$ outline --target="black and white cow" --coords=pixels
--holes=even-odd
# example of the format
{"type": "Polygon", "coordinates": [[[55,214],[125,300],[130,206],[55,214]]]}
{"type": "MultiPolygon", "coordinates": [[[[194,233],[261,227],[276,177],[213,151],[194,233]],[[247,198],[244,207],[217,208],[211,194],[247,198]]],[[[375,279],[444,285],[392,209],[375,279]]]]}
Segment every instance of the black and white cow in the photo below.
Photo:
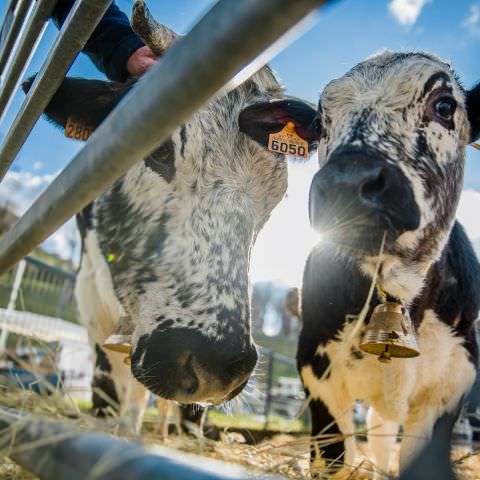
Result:
{"type": "MultiPolygon", "coordinates": [[[[470,243],[455,216],[463,181],[465,147],[479,136],[480,89],[464,90],[449,65],[429,54],[383,52],[357,65],[342,77],[329,83],[322,93],[314,126],[318,137],[320,169],[313,178],[310,194],[310,217],[313,227],[323,234],[323,241],[312,250],[305,267],[302,304],[303,326],[299,341],[297,358],[299,371],[310,402],[312,426],[311,472],[322,472],[329,466],[340,478],[354,464],[356,454],[352,408],[356,399],[363,399],[370,407],[368,423],[373,460],[381,471],[388,471],[399,425],[404,426],[399,465],[402,470],[421,450],[438,420],[446,418],[453,425],[464,397],[471,387],[476,374],[478,353],[474,330],[480,302],[480,267],[470,243]],[[358,315],[365,302],[378,263],[377,287],[408,308],[415,327],[420,353],[418,358],[394,359],[388,365],[358,349],[367,325],[355,330],[351,315],[358,315]],[[383,255],[378,255],[385,234],[383,255]]],[[[382,300],[375,293],[370,304],[370,313],[382,300]]]]}
{"type": "MultiPolygon", "coordinates": [[[[283,91],[271,70],[266,66],[237,88],[212,100],[172,134],[171,138],[145,159],[138,163],[77,216],[83,242],[81,265],[77,281],[76,292],[81,320],[87,327],[96,352],[93,407],[101,410],[107,406],[109,397],[119,403],[122,415],[130,418],[134,429],[138,429],[146,403],[146,387],[159,396],[186,404],[201,402],[217,404],[232,398],[242,390],[257,362],[257,352],[250,333],[249,281],[248,276],[250,251],[256,236],[285,192],[287,185],[287,167],[285,158],[252,141],[242,130],[258,138],[279,130],[289,121],[295,122],[311,107],[300,101],[283,99],[283,91]],[[124,364],[124,355],[104,350],[101,345],[117,326],[120,317],[128,317],[133,327],[131,367],[124,364]],[[263,118],[250,118],[258,104],[269,105],[263,118]]],[[[66,78],[46,110],[46,114],[55,124],[64,127],[68,117],[80,124],[96,128],[135,84],[66,78]]],[[[157,39],[163,47],[165,36],[151,29],[161,27],[152,21],[142,2],[137,1],[134,7],[137,19],[146,23],[139,29],[147,43],[157,39]]]]}

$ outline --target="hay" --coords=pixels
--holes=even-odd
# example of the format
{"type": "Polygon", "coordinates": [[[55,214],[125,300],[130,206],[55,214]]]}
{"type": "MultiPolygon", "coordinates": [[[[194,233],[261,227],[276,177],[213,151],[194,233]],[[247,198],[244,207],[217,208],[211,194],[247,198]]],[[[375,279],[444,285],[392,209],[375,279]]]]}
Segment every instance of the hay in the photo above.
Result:
{"type": "MultiPolygon", "coordinates": [[[[240,443],[243,439],[237,434],[229,434],[226,429],[221,436],[221,441],[214,441],[203,438],[195,438],[184,435],[180,436],[170,435],[164,443],[160,441],[159,437],[147,431],[138,437],[129,437],[149,445],[162,445],[189,453],[201,455],[252,469],[259,473],[279,474],[293,480],[309,479],[308,463],[309,436],[297,437],[287,434],[280,434],[256,447],[240,443]]],[[[74,402],[66,396],[56,393],[50,396],[41,396],[25,390],[2,390],[0,394],[0,407],[13,408],[27,413],[32,418],[67,422],[70,426],[89,431],[93,430],[113,434],[118,430],[118,419],[97,419],[86,413],[80,411],[74,402]]],[[[472,453],[464,449],[456,449],[453,456],[459,480],[478,480],[480,476],[480,452],[472,453]]],[[[5,480],[34,480],[36,477],[21,468],[9,459],[3,450],[0,454],[0,479],[5,480]]],[[[354,478],[367,478],[361,472],[369,466],[365,463],[354,478]]]]}

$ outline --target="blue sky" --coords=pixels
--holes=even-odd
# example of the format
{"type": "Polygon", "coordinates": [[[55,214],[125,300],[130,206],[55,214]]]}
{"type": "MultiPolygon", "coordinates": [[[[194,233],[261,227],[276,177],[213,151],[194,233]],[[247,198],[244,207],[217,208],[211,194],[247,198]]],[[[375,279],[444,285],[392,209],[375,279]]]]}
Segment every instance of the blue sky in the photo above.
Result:
{"type": "MultiPolygon", "coordinates": [[[[317,23],[306,33],[280,53],[270,62],[284,84],[288,93],[316,101],[322,89],[328,81],[341,75],[352,66],[374,52],[384,48],[395,50],[425,50],[451,61],[465,86],[470,86],[480,79],[480,0],[341,0],[321,11],[317,23]]],[[[24,208],[81,147],[81,143],[65,139],[60,131],[41,119],[14,163],[13,170],[5,183],[0,186],[0,197],[12,197],[24,208]]],[[[307,231],[305,195],[309,179],[315,168],[314,164],[306,167],[295,167],[292,176],[292,190],[289,195],[290,206],[282,213],[272,231],[267,231],[266,238],[260,238],[260,260],[253,260],[258,279],[264,279],[272,272],[272,277],[298,284],[299,266],[289,281],[285,272],[291,267],[276,268],[290,259],[292,250],[299,240],[293,238],[279,249],[273,258],[266,261],[268,245],[273,236],[283,236],[282,229],[291,217],[293,210],[303,209],[302,224],[298,226],[311,243],[310,235],[307,231]],[[254,263],[261,264],[265,264],[256,269],[254,263]]],[[[207,0],[151,0],[147,3],[155,17],[180,33],[185,33],[214,2],[207,0]]],[[[480,153],[469,147],[465,183],[467,189],[480,189],[480,153]]],[[[25,75],[32,74],[38,70],[57,32],[50,24],[25,75]]],[[[71,68],[70,75],[92,78],[103,78],[82,53],[71,68]]],[[[18,92],[0,126],[0,140],[8,128],[23,98],[23,94],[18,92]]],[[[116,2],[125,13],[130,11],[133,0],[120,0],[116,2]]],[[[0,0],[0,18],[3,14],[8,0],[0,0]]],[[[50,243],[51,248],[63,249],[60,244],[50,243]]]]}

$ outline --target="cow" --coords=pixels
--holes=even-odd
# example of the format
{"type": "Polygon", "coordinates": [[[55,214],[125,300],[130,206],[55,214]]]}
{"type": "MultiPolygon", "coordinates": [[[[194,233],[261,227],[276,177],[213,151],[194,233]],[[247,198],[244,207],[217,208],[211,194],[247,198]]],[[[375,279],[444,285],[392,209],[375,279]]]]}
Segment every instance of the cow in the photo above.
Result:
{"type": "MultiPolygon", "coordinates": [[[[312,108],[303,101],[285,97],[281,86],[270,68],[266,65],[239,86],[214,98],[175,131],[169,139],[131,169],[77,215],[82,242],[82,257],[76,285],[76,295],[81,321],[87,328],[95,353],[96,363],[93,381],[93,409],[102,416],[112,403],[126,420],[126,429],[138,431],[147,401],[147,389],[162,398],[184,404],[201,403],[218,404],[233,398],[243,389],[257,362],[257,352],[250,333],[249,268],[250,251],[257,235],[288,187],[285,155],[271,151],[254,140],[279,131],[289,122],[300,125],[312,108]],[[118,326],[120,317],[131,326],[131,365],[126,365],[121,354],[104,349],[102,345],[118,326]],[[254,114],[259,107],[266,113],[261,119],[254,114]]],[[[48,119],[63,129],[68,124],[95,129],[135,85],[137,80],[121,83],[73,78],[66,78],[44,111],[48,119]]],[[[176,33],[153,21],[143,1],[136,1],[133,8],[133,26],[155,53],[161,53],[177,39],[176,33]]],[[[301,132],[313,149],[314,141],[307,131],[301,132]]]]}
{"type": "Polygon", "coordinates": [[[309,212],[311,225],[322,234],[322,240],[312,250],[305,265],[302,294],[303,327],[299,337],[297,357],[298,369],[308,398],[311,415],[311,471],[313,476],[321,476],[328,472],[348,479],[356,460],[356,444],[352,410],[355,400],[362,400],[369,405],[368,426],[371,457],[379,472],[387,472],[400,424],[403,428],[400,456],[400,470],[404,469],[423,448],[437,423],[447,424],[450,432],[464,398],[474,381],[478,363],[478,349],[474,331],[480,300],[480,267],[469,240],[455,216],[462,187],[466,145],[480,137],[480,87],[465,91],[450,65],[427,53],[415,52],[396,53],[384,51],[358,64],[343,76],[329,83],[321,95],[315,119],[303,127],[317,136],[319,167],[310,187],[309,212]],[[360,349],[373,309],[386,300],[395,302],[410,314],[420,354],[417,358],[394,358],[387,364],[360,349]],[[369,309],[364,321],[360,324],[359,315],[364,307],[369,309]]]}

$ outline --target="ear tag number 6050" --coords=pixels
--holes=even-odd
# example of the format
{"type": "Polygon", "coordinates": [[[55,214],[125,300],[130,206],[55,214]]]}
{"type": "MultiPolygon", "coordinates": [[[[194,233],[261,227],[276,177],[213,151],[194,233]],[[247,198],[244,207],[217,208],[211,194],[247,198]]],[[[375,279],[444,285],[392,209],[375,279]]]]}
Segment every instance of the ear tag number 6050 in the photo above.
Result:
{"type": "Polygon", "coordinates": [[[276,133],[270,134],[269,137],[268,150],[269,150],[275,153],[300,157],[308,157],[308,142],[301,138],[295,131],[295,126],[293,122],[288,122],[283,129],[276,133]]]}

